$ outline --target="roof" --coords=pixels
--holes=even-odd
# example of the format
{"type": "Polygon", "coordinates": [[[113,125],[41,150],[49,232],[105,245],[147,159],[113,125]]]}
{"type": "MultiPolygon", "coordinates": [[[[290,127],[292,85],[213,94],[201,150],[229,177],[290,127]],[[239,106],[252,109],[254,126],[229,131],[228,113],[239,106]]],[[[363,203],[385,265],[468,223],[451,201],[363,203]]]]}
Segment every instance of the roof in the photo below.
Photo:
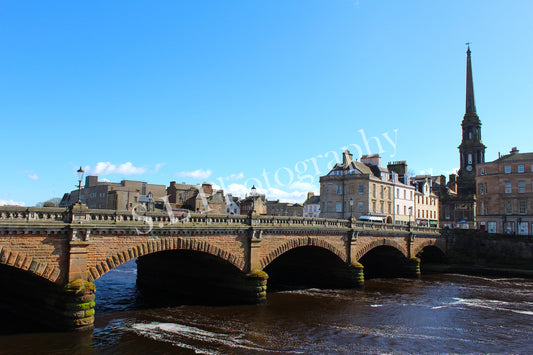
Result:
{"type": "Polygon", "coordinates": [[[373,175],[372,171],[369,166],[363,163],[355,161],[351,161],[346,168],[342,163],[337,163],[328,174],[329,176],[334,171],[348,171],[360,174],[368,174],[373,175]]]}
{"type": "Polygon", "coordinates": [[[314,204],[319,204],[320,202],[320,195],[316,195],[318,196],[312,196],[306,200],[303,204],[305,205],[314,204]]]}
{"type": "Polygon", "coordinates": [[[533,153],[512,153],[514,154],[510,154],[504,155],[494,161],[494,162],[498,162],[509,161],[509,162],[514,161],[520,161],[533,160],[533,153]]]}

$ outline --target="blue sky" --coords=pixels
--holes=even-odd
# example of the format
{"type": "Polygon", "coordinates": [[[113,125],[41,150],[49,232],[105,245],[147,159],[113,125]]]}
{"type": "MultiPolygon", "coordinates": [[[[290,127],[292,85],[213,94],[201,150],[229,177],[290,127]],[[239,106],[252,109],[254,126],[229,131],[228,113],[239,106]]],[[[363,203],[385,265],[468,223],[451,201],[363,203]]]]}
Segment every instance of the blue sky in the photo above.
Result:
{"type": "Polygon", "coordinates": [[[128,179],[168,185],[170,181],[193,183],[208,181],[241,196],[254,184],[270,198],[303,202],[307,191],[319,191],[318,180],[347,146],[357,158],[360,153],[381,153],[383,163],[406,159],[412,173],[449,174],[459,165],[460,125],[465,109],[466,42],[471,42],[475,96],[488,162],[517,145],[521,152],[531,152],[533,80],[533,1],[369,1],[365,0],[229,1],[53,1],[0,1],[0,135],[2,143],[0,186],[0,204],[15,203],[30,206],[72,190],[77,182],[75,172],[81,164],[89,172],[112,181],[128,179]]]}

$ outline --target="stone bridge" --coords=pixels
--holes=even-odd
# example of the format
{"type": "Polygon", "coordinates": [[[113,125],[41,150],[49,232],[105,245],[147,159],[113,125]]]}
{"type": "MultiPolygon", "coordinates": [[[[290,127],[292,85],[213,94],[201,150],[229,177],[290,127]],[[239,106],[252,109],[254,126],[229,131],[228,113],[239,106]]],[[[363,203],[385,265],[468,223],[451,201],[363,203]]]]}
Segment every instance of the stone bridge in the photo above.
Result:
{"type": "Polygon", "coordinates": [[[427,255],[445,254],[448,248],[447,239],[435,228],[366,223],[360,221],[296,217],[158,213],[135,214],[131,211],[89,210],[83,205],[76,205],[69,210],[53,208],[0,207],[0,284],[3,291],[0,301],[22,310],[28,317],[60,329],[86,329],[92,327],[94,319],[94,281],[112,269],[134,258],[138,258],[137,285],[147,296],[192,299],[221,292],[217,300],[238,303],[259,303],[265,300],[267,283],[270,289],[281,289],[291,284],[331,288],[363,286],[363,266],[366,276],[404,276],[415,277],[419,275],[419,259],[415,257],[428,250],[427,255]]]}

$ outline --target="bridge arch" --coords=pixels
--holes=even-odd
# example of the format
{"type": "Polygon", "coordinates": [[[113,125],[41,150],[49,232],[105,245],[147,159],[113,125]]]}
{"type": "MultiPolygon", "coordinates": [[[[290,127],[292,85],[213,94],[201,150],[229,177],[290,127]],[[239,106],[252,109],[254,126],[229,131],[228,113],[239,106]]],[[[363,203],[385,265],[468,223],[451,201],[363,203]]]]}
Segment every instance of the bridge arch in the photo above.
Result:
{"type": "Polygon", "coordinates": [[[373,249],[379,247],[384,246],[388,246],[396,249],[403,254],[406,258],[410,256],[404,243],[400,243],[395,240],[391,238],[384,238],[374,239],[374,240],[370,240],[361,247],[356,250],[355,256],[355,260],[360,261],[362,257],[373,249]]]}
{"type": "Polygon", "coordinates": [[[230,263],[241,271],[245,271],[245,261],[241,258],[231,253],[209,243],[205,241],[200,241],[183,238],[157,238],[159,239],[144,241],[117,252],[103,260],[98,260],[95,265],[89,268],[88,280],[92,282],[116,267],[130,260],[150,254],[163,251],[180,250],[188,250],[201,252],[212,255],[230,263]]]}
{"type": "Polygon", "coordinates": [[[296,248],[308,246],[312,246],[328,250],[337,256],[343,261],[346,261],[346,253],[340,250],[328,242],[320,238],[304,237],[291,239],[273,250],[261,259],[260,262],[261,270],[268,266],[271,262],[280,256],[289,251],[296,248]]]}
{"type": "Polygon", "coordinates": [[[440,244],[438,239],[436,238],[434,239],[428,239],[424,240],[419,243],[417,243],[415,247],[413,249],[413,255],[415,256],[419,254],[422,250],[428,247],[434,247],[438,249],[442,252],[443,255],[447,255],[444,249],[440,244]]]}
{"type": "Polygon", "coordinates": [[[49,263],[37,261],[34,257],[29,256],[23,253],[14,252],[7,248],[4,247],[0,249],[0,264],[12,267],[27,272],[50,282],[59,284],[63,281],[64,275],[61,275],[61,271],[60,267],[49,263]]]}

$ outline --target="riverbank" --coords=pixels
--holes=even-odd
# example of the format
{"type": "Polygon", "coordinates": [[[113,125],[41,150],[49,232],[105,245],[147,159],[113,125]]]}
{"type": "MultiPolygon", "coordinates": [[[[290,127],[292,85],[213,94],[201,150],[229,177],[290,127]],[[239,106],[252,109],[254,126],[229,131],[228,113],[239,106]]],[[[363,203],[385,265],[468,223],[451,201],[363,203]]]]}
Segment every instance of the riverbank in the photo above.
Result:
{"type": "Polygon", "coordinates": [[[473,264],[425,264],[420,266],[422,274],[440,274],[444,273],[457,274],[463,274],[477,276],[487,276],[508,277],[533,278],[533,265],[522,265],[518,266],[512,265],[499,265],[493,264],[489,265],[473,264]]]}

